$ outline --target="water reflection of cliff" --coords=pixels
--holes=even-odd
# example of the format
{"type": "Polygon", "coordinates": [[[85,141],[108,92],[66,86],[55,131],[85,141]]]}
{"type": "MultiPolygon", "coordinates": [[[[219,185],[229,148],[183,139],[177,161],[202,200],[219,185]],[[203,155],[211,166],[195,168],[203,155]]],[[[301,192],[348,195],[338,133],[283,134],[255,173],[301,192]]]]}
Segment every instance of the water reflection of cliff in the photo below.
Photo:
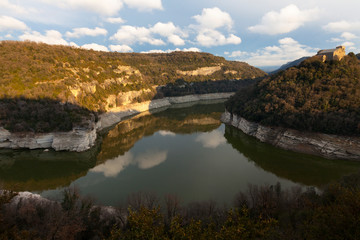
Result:
{"type": "Polygon", "coordinates": [[[331,182],[333,182],[339,179],[343,176],[359,171],[360,167],[360,163],[341,160],[331,160],[309,155],[296,153],[276,148],[270,145],[259,142],[258,140],[245,134],[239,130],[231,126],[226,126],[225,131],[225,137],[235,150],[236,149],[250,160],[255,162],[256,165],[269,172],[273,173],[279,177],[288,179],[295,182],[307,185],[316,186],[320,187],[331,182]]]}
{"type": "Polygon", "coordinates": [[[86,175],[89,169],[95,166],[98,148],[94,148],[89,151],[82,153],[61,152],[38,150],[0,150],[0,188],[9,189],[16,191],[39,191],[67,186],[73,181],[81,177],[86,175]]]}
{"type": "Polygon", "coordinates": [[[107,133],[103,140],[101,150],[97,158],[97,164],[102,163],[109,159],[113,159],[121,155],[123,155],[133,147],[136,142],[146,136],[150,136],[159,131],[162,135],[171,134],[189,134],[195,132],[207,132],[215,129],[219,127],[221,123],[219,119],[224,109],[223,103],[217,104],[198,104],[191,107],[179,109],[175,108],[171,108],[161,112],[151,114],[149,113],[144,113],[120,123],[107,133]]]}

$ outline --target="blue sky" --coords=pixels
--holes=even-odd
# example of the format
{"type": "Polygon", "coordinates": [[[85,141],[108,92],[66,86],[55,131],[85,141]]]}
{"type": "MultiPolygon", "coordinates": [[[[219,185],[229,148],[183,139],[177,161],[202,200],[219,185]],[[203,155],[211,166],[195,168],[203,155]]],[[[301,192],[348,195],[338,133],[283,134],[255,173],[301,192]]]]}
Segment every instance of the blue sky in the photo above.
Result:
{"type": "Polygon", "coordinates": [[[304,56],[314,55],[319,49],[330,48],[340,45],[345,45],[348,52],[360,53],[360,18],[358,12],[360,8],[360,1],[354,0],[333,1],[329,0],[278,0],[274,1],[264,0],[186,0],[179,1],[171,0],[0,0],[0,40],[29,40],[54,44],[68,45],[97,50],[125,52],[168,52],[176,50],[209,52],[215,55],[222,56],[229,60],[245,61],[252,65],[263,68],[280,65],[304,56]]]}

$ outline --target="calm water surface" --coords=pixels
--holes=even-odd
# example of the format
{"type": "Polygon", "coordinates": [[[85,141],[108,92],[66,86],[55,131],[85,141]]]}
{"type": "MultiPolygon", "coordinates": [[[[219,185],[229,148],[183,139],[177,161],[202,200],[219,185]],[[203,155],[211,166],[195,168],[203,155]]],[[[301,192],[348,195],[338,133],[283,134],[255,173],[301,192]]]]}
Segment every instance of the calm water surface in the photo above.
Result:
{"type": "Polygon", "coordinates": [[[102,137],[102,141],[93,149],[84,153],[74,153],[37,150],[33,151],[22,151],[4,150],[0,151],[0,186],[17,191],[31,191],[53,199],[60,199],[62,190],[69,186],[77,186],[83,195],[91,195],[99,204],[116,205],[126,201],[128,195],[141,191],[155,193],[160,197],[166,194],[176,194],[184,202],[213,200],[224,203],[230,203],[237,192],[246,190],[249,184],[270,185],[280,182],[285,189],[295,186],[310,186],[319,187],[359,170],[360,163],[347,161],[333,160],[285,151],[262,143],[234,128],[221,124],[219,118],[224,109],[223,103],[202,103],[191,106],[179,106],[155,113],[145,113],[121,122],[102,137]]]}

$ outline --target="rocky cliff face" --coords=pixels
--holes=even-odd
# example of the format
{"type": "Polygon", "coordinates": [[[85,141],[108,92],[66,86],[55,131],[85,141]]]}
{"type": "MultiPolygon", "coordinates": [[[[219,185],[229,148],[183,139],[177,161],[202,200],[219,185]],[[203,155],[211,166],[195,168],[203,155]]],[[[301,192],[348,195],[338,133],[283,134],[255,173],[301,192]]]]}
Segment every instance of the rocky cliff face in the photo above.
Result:
{"type": "Polygon", "coordinates": [[[276,127],[268,127],[252,122],[250,122],[243,118],[226,111],[221,117],[221,121],[229,125],[231,125],[241,130],[247,134],[253,136],[263,142],[265,142],[284,149],[304,153],[321,156],[326,158],[339,159],[360,160],[360,138],[352,137],[348,137],[316,133],[302,132],[295,130],[276,127]]]}
{"type": "Polygon", "coordinates": [[[167,107],[174,104],[193,102],[202,100],[225,99],[230,97],[234,93],[213,93],[215,94],[192,95],[177,97],[171,97],[134,104],[130,104],[115,108],[112,108],[107,112],[101,115],[97,123],[92,122],[88,128],[78,129],[74,129],[68,132],[38,133],[12,133],[0,126],[0,148],[19,149],[23,148],[30,149],[44,149],[51,148],[57,151],[67,151],[82,152],[87,150],[94,146],[97,138],[97,132],[109,127],[119,122],[124,118],[142,112],[167,107]]]}
{"type": "Polygon", "coordinates": [[[45,134],[37,133],[12,133],[0,127],[0,148],[20,149],[22,148],[31,149],[48,148],[52,148],[57,151],[64,151],[62,150],[80,152],[85,151],[91,148],[95,143],[97,135],[95,128],[91,129],[74,129],[69,132],[65,132],[43,133],[45,134]]]}

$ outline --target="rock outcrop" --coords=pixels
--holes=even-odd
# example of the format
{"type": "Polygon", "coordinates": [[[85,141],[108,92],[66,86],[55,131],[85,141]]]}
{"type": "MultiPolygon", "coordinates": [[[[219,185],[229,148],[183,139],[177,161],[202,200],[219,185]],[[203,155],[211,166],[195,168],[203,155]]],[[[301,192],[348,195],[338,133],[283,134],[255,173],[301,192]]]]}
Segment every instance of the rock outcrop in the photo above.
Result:
{"type": "Polygon", "coordinates": [[[326,158],[339,159],[360,160],[360,138],[356,137],[349,137],[317,133],[303,132],[291,129],[286,129],[278,127],[269,127],[261,125],[257,123],[251,122],[241,117],[226,111],[221,117],[221,121],[229,125],[231,125],[241,130],[245,133],[258,139],[262,142],[265,142],[284,149],[303,153],[321,156],[326,158]]]}
{"type": "Polygon", "coordinates": [[[0,148],[19,149],[23,148],[28,149],[46,149],[51,148],[57,151],[67,151],[82,152],[87,150],[94,146],[97,138],[97,132],[110,127],[127,117],[134,115],[141,112],[167,107],[174,104],[193,102],[204,100],[223,99],[228,98],[235,93],[215,93],[211,94],[192,95],[177,97],[169,97],[140,103],[124,105],[123,107],[112,108],[107,112],[101,115],[97,124],[93,123],[87,128],[77,129],[67,132],[39,133],[33,133],[29,132],[25,133],[12,133],[0,126],[0,148]]]}
{"type": "Polygon", "coordinates": [[[69,151],[80,152],[85,151],[91,148],[95,143],[97,135],[95,128],[91,129],[74,129],[69,132],[40,133],[11,133],[7,130],[0,128],[0,148],[21,149],[21,148],[32,149],[36,149],[43,148],[45,149],[52,148],[57,151],[61,151],[64,150],[69,151]]]}

